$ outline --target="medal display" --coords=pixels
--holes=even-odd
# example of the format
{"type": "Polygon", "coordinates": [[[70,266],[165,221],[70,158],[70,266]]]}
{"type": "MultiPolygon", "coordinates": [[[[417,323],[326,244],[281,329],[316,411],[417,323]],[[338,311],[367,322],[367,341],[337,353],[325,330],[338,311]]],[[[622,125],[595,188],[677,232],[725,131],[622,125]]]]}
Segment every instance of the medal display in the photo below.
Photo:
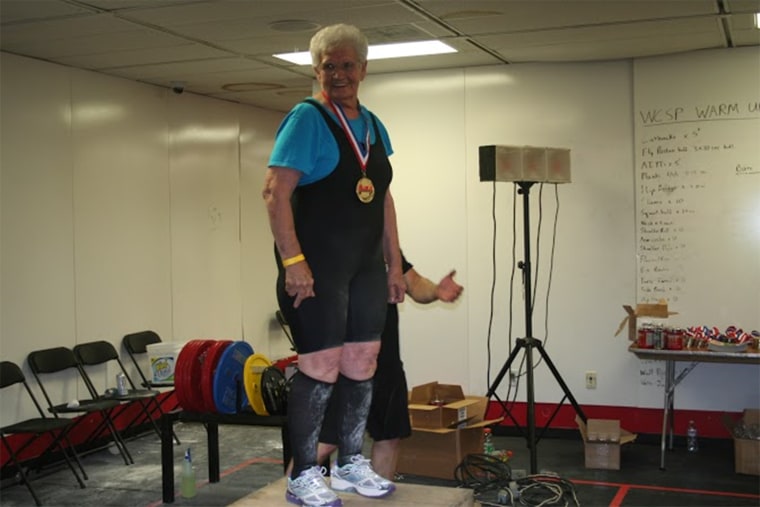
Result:
{"type": "Polygon", "coordinates": [[[366,204],[371,202],[373,199],[375,194],[375,190],[373,182],[365,176],[358,180],[356,187],[356,192],[357,196],[361,202],[366,204]]]}
{"type": "Polygon", "coordinates": [[[375,189],[373,182],[367,177],[366,173],[367,163],[369,159],[370,143],[369,125],[367,124],[365,137],[364,148],[358,143],[351,128],[348,120],[343,110],[339,104],[334,104],[324,91],[323,96],[326,102],[336,115],[343,130],[352,147],[360,167],[363,176],[358,180],[355,191],[358,198],[362,203],[368,204],[374,199],[375,189]]]}

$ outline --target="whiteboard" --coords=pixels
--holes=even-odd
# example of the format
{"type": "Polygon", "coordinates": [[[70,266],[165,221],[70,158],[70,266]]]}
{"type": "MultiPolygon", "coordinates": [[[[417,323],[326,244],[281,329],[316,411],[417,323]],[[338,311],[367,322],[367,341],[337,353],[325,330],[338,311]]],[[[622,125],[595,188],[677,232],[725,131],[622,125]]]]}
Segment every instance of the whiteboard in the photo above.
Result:
{"type": "Polygon", "coordinates": [[[680,326],[706,325],[723,329],[733,324],[745,330],[760,329],[760,50],[755,47],[692,53],[678,56],[638,59],[634,63],[634,86],[637,272],[637,295],[640,302],[668,301],[671,310],[679,312],[667,322],[680,326]]]}

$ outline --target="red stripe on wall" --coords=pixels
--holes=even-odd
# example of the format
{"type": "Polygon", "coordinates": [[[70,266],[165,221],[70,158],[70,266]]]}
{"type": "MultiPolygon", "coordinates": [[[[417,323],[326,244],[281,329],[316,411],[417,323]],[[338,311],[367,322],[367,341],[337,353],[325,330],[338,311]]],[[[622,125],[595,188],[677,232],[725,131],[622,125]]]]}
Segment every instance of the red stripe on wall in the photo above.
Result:
{"type": "MultiPolygon", "coordinates": [[[[616,419],[621,421],[621,427],[631,432],[639,434],[660,434],[662,430],[663,416],[663,409],[614,406],[582,405],[581,409],[587,418],[608,419],[616,419]]],[[[702,411],[676,409],[674,415],[675,435],[685,435],[689,420],[694,420],[700,436],[711,438],[732,438],[723,421],[723,417],[727,416],[734,420],[740,419],[742,412],[702,411]]],[[[486,418],[491,419],[506,415],[505,405],[521,427],[527,426],[527,403],[519,402],[502,404],[493,400],[489,402],[486,418]]],[[[559,409],[549,427],[553,429],[577,429],[575,408],[566,402],[559,409]]],[[[534,409],[536,426],[543,428],[548,422],[556,408],[556,404],[536,403],[534,409]]],[[[500,426],[514,426],[513,420],[506,416],[500,426]]]]}
{"type": "MultiPolygon", "coordinates": [[[[74,418],[79,422],[69,433],[69,438],[73,446],[83,444],[103,420],[101,414],[89,414],[74,418]]],[[[119,415],[113,420],[117,429],[122,430],[138,415],[138,425],[143,418],[139,406],[134,405],[126,408],[118,407],[113,410],[119,415]]],[[[27,447],[18,457],[21,462],[38,456],[42,453],[52,440],[47,436],[41,436],[27,447]]],[[[30,435],[11,435],[6,437],[9,444],[16,452],[30,440],[30,435]]],[[[176,399],[172,390],[158,395],[163,411],[176,406],[176,399]]],[[[11,459],[4,446],[0,446],[0,467],[5,465],[11,459]]],[[[109,433],[107,427],[99,438],[103,441],[107,441],[109,433]]],[[[158,418],[158,413],[153,413],[154,420],[158,418]]],[[[155,404],[151,407],[155,410],[155,404]]]]}
{"type": "MultiPolygon", "coordinates": [[[[582,409],[587,418],[612,419],[620,420],[623,428],[633,433],[660,435],[662,428],[663,409],[613,406],[582,405],[582,409]]],[[[726,416],[738,421],[742,412],[699,411],[676,409],[675,414],[675,435],[685,435],[688,420],[694,420],[699,430],[700,436],[710,438],[732,438],[721,419],[726,416]]],[[[489,401],[486,419],[497,418],[506,414],[505,405],[521,427],[527,426],[527,404],[523,402],[510,403],[503,405],[497,401],[489,401]]],[[[553,429],[577,429],[575,409],[566,402],[558,410],[549,427],[553,429]]],[[[81,444],[102,419],[99,415],[88,415],[69,436],[74,445],[81,444]]],[[[557,407],[557,404],[535,403],[536,426],[544,428],[557,407]]],[[[22,460],[31,458],[40,454],[49,440],[44,439],[31,445],[23,453],[22,460]]],[[[128,420],[134,416],[139,407],[131,407],[115,421],[117,428],[122,429],[128,420]]],[[[25,436],[11,436],[6,438],[14,449],[18,449],[29,438],[25,436]]],[[[164,408],[177,405],[172,392],[159,395],[164,408]]],[[[0,466],[4,466],[9,458],[5,449],[0,446],[0,466]]],[[[500,425],[505,427],[514,426],[512,420],[506,416],[500,425]]]]}

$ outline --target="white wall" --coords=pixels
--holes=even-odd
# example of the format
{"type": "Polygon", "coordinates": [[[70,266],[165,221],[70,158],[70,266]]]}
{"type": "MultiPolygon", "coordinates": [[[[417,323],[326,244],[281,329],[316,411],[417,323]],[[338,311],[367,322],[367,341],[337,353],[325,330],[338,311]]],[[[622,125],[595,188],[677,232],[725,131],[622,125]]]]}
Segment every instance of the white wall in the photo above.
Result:
{"type": "MultiPolygon", "coordinates": [[[[273,319],[275,307],[272,241],[260,192],[269,151],[281,114],[184,94],[2,53],[1,126],[0,345],[1,358],[23,363],[29,350],[106,338],[117,345],[127,332],[153,328],[167,341],[181,342],[195,338],[244,339],[271,358],[290,355],[289,344],[273,319]]],[[[525,334],[520,271],[513,266],[523,259],[521,198],[512,184],[480,182],[478,175],[478,146],[492,144],[553,146],[571,148],[573,183],[557,187],[559,206],[554,260],[550,266],[555,207],[553,186],[531,187],[530,200],[535,301],[533,330],[580,404],[661,407],[662,390],[642,383],[639,361],[627,351],[627,339],[612,336],[624,314],[621,304],[636,302],[632,65],[627,61],[581,64],[500,66],[370,76],[362,86],[361,100],[387,124],[395,148],[393,185],[404,252],[423,274],[437,280],[454,267],[466,293],[456,305],[404,303],[401,308],[402,349],[411,385],[432,380],[462,384],[469,393],[485,393],[519,337],[525,334]],[[599,389],[586,391],[582,383],[585,370],[597,371],[599,389]],[[491,370],[487,372],[488,327],[491,331],[491,370]],[[491,262],[494,230],[497,257],[491,262]],[[534,244],[540,224],[540,247],[534,244]]],[[[734,385],[721,396],[688,397],[684,408],[735,410],[760,405],[756,385],[734,385]]],[[[703,393],[714,377],[757,376],[757,366],[702,365],[709,375],[686,380],[679,392],[703,393]]],[[[543,363],[536,366],[536,401],[551,403],[562,398],[560,387],[543,363]]],[[[27,410],[5,395],[1,401],[3,421],[27,410]]],[[[504,398],[508,381],[497,392],[504,398]]],[[[523,383],[517,400],[525,400],[523,383]]]]}
{"type": "MultiPolygon", "coordinates": [[[[401,313],[402,343],[410,384],[436,380],[464,385],[469,392],[485,394],[518,338],[525,336],[524,309],[520,271],[515,274],[510,342],[509,286],[513,265],[524,259],[522,197],[517,196],[517,214],[513,220],[514,184],[501,182],[495,184],[479,181],[478,146],[492,144],[570,147],[574,183],[558,186],[560,208],[550,300],[546,306],[554,215],[554,186],[530,188],[532,238],[536,238],[541,213],[541,247],[531,244],[534,273],[538,264],[539,273],[532,283],[536,297],[532,335],[546,341],[546,352],[580,403],[637,405],[637,360],[625,350],[628,341],[611,338],[623,314],[621,305],[635,299],[632,162],[631,69],[627,62],[577,65],[526,65],[371,76],[362,87],[362,101],[387,124],[395,150],[393,190],[398,210],[402,245],[409,260],[424,274],[435,280],[456,267],[459,281],[465,286],[465,297],[451,309],[440,303],[426,307],[406,302],[401,313]],[[583,372],[589,368],[598,371],[599,389],[588,392],[583,386],[583,372]],[[491,376],[487,376],[487,340],[491,322],[491,376]],[[497,255],[494,267],[491,256],[495,228],[497,255]],[[495,278],[493,321],[491,317],[491,284],[495,278]],[[513,226],[517,236],[516,257],[512,258],[513,226]],[[495,192],[496,226],[491,212],[495,192]],[[548,307],[548,333],[544,323],[548,307]]],[[[560,386],[545,366],[536,367],[536,400],[557,402],[562,396],[560,386]]],[[[498,394],[504,399],[509,381],[502,381],[498,394]]],[[[521,353],[512,368],[520,368],[521,353]]]]}
{"type": "MultiPolygon", "coordinates": [[[[186,94],[179,95],[154,87],[2,53],[2,71],[2,197],[0,347],[3,359],[23,364],[30,350],[103,339],[120,347],[122,335],[145,329],[157,330],[164,341],[182,342],[196,338],[246,339],[257,351],[277,358],[290,354],[288,342],[274,321],[274,273],[268,222],[260,194],[266,162],[281,114],[186,94]]],[[[31,413],[29,406],[20,405],[11,394],[1,398],[3,423],[31,413]]],[[[78,396],[74,381],[58,386],[67,400],[78,396]]],[[[113,373],[103,372],[102,385],[113,385],[113,373]]]]}
{"type": "MultiPolygon", "coordinates": [[[[535,300],[532,335],[544,341],[545,350],[576,399],[582,404],[642,407],[662,407],[663,370],[641,373],[652,366],[629,353],[626,335],[613,336],[625,314],[622,305],[637,303],[636,282],[633,74],[631,61],[554,65],[518,65],[370,76],[362,86],[361,100],[387,124],[395,150],[393,191],[399,216],[402,248],[421,273],[436,280],[455,267],[466,296],[452,308],[440,303],[426,307],[406,302],[401,312],[401,339],[410,385],[436,380],[464,385],[469,392],[486,393],[514,347],[514,339],[525,335],[523,288],[517,262],[524,260],[522,202],[513,184],[479,182],[478,146],[494,144],[562,147],[571,149],[572,183],[557,186],[559,208],[553,269],[551,259],[555,207],[554,186],[530,188],[531,254],[535,300]],[[583,374],[588,370],[597,371],[598,389],[586,390],[583,374]],[[488,337],[491,325],[491,367],[488,375],[488,337]],[[495,229],[496,261],[491,261],[495,229]],[[535,246],[540,222],[541,246],[535,246]]],[[[757,385],[759,366],[702,364],[680,386],[675,408],[736,411],[760,404],[757,385]],[[744,378],[747,382],[716,382],[715,378],[744,378]]],[[[558,382],[534,350],[536,401],[558,403],[563,394],[558,382]]],[[[760,329],[760,313],[736,323],[746,329],[760,329]]],[[[724,315],[699,315],[700,322],[722,323],[724,315]]],[[[509,381],[499,383],[498,397],[506,400],[509,381]]],[[[713,58],[734,59],[739,55],[726,50],[713,58]]],[[[516,400],[525,401],[525,378],[516,400]]],[[[519,369],[524,353],[520,353],[511,368],[519,369]]],[[[748,78],[757,83],[756,70],[748,69],[748,78]]],[[[704,55],[690,55],[695,66],[704,55]]],[[[753,162],[760,167],[760,151],[753,162]]],[[[742,68],[742,60],[732,67],[742,68]]]]}

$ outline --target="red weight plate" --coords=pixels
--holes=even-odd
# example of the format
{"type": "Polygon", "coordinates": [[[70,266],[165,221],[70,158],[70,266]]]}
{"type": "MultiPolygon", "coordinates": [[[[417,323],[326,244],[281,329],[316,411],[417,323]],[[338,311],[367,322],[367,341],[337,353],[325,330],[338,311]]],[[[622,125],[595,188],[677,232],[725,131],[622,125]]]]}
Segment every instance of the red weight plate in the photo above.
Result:
{"type": "Polygon", "coordinates": [[[238,409],[248,406],[248,399],[244,387],[244,366],[248,357],[254,354],[252,346],[244,341],[236,341],[227,347],[219,360],[214,376],[214,402],[219,413],[232,414],[237,413],[238,409]],[[238,408],[238,395],[240,404],[238,408]]]}
{"type": "Polygon", "coordinates": [[[179,393],[178,400],[185,411],[198,411],[199,408],[195,402],[195,394],[196,387],[193,381],[192,374],[193,364],[196,362],[200,347],[202,347],[207,340],[195,340],[187,343],[181,352],[180,367],[178,371],[175,375],[175,389],[179,389],[179,393]]]}
{"type": "Polygon", "coordinates": [[[178,356],[175,367],[175,394],[181,407],[185,410],[190,410],[189,391],[190,387],[186,373],[194,355],[194,349],[197,347],[199,340],[191,340],[184,345],[178,356]]]}
{"type": "Polygon", "coordinates": [[[298,357],[297,355],[293,355],[273,361],[273,365],[280,369],[284,374],[287,368],[287,367],[293,364],[297,364],[298,357]]]}
{"type": "Polygon", "coordinates": [[[232,343],[232,340],[219,340],[214,342],[208,350],[205,360],[202,365],[202,369],[200,385],[201,394],[204,410],[208,412],[216,412],[216,407],[214,401],[213,393],[214,373],[220,358],[225,349],[232,343]]]}
{"type": "Polygon", "coordinates": [[[179,403],[183,410],[184,410],[187,403],[186,392],[187,388],[184,382],[182,373],[188,363],[194,341],[191,340],[184,345],[179,354],[175,366],[175,394],[179,403]]]}
{"type": "Polygon", "coordinates": [[[186,380],[188,388],[188,401],[191,407],[189,411],[200,412],[204,411],[204,406],[200,388],[200,383],[202,375],[202,370],[209,348],[217,341],[213,340],[201,340],[195,349],[188,370],[186,370],[186,380]]]}
{"type": "Polygon", "coordinates": [[[181,388],[181,401],[183,409],[187,411],[193,411],[193,405],[192,400],[193,396],[192,391],[193,387],[190,376],[190,372],[192,364],[197,353],[198,348],[203,340],[191,340],[186,346],[186,352],[183,356],[181,363],[182,363],[175,382],[178,381],[181,388]]]}

